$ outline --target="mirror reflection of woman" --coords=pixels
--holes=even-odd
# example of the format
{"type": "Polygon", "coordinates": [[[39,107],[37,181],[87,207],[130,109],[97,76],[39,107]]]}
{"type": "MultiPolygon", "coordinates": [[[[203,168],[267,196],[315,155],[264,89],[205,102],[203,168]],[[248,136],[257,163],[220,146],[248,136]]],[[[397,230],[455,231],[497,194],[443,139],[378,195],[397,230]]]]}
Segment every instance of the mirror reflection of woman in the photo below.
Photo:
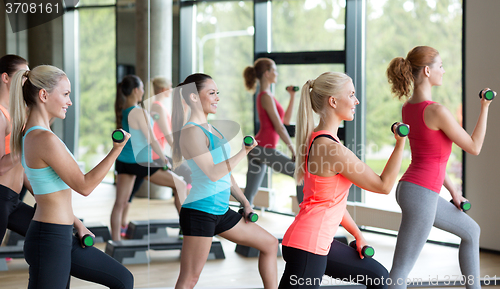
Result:
{"type": "Polygon", "coordinates": [[[252,212],[252,208],[232,176],[231,171],[248,153],[256,145],[246,146],[242,143],[242,147],[240,151],[230,158],[230,146],[228,141],[217,128],[207,122],[208,114],[215,114],[220,100],[217,85],[211,77],[205,74],[194,74],[187,77],[174,91],[173,125],[174,131],[174,141],[173,153],[174,167],[181,162],[184,157],[192,170],[192,188],[180,211],[180,225],[184,233],[183,246],[181,253],[180,273],[175,288],[193,288],[196,284],[209,254],[213,236],[218,235],[238,244],[252,247],[259,250],[259,271],[266,289],[277,289],[277,255],[278,243],[277,239],[255,223],[250,222],[245,217],[229,208],[229,198],[231,193],[241,205],[245,216],[252,212]],[[181,98],[190,106],[191,113],[188,121],[185,125],[181,98]]]}

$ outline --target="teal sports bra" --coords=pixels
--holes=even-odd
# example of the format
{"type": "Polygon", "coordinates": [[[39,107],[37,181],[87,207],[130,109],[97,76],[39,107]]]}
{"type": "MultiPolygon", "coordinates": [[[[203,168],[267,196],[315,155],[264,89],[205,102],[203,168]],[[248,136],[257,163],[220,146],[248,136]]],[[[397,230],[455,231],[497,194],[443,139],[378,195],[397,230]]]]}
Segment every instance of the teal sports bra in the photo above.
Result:
{"type": "MultiPolygon", "coordinates": [[[[26,164],[25,160],[24,149],[24,141],[28,133],[36,129],[49,130],[43,127],[39,126],[34,126],[28,129],[22,139],[22,155],[21,161],[28,179],[29,180],[35,195],[40,195],[47,194],[63,190],[70,188],[57,174],[50,166],[44,168],[36,169],[29,168],[26,164]]],[[[68,149],[65,144],[66,149],[74,159],[75,159],[72,153],[68,149]]]]}

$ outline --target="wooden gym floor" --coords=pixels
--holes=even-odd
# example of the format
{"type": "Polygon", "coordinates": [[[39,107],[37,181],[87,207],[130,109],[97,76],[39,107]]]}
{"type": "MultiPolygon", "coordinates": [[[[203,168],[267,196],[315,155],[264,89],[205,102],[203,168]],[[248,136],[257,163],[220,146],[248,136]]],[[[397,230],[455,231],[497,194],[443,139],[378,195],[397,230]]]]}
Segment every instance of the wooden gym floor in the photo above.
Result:
{"type": "MultiPolygon", "coordinates": [[[[249,258],[243,257],[234,252],[235,244],[220,238],[223,246],[226,259],[222,260],[211,260],[207,261],[197,286],[201,288],[262,288],[262,283],[257,270],[257,258],[249,258]]],[[[126,265],[133,274],[135,279],[135,288],[173,288],[179,273],[179,263],[180,251],[150,251],[151,264],[135,265],[126,265]]],[[[458,249],[431,244],[426,244],[409,278],[423,281],[454,279],[460,272],[458,261],[458,249]]],[[[115,195],[115,189],[113,185],[103,183],[87,198],[75,194],[73,200],[74,214],[88,222],[102,222],[109,225],[109,218],[115,195]]],[[[129,212],[129,220],[162,219],[176,218],[177,216],[172,200],[151,200],[135,198],[129,212]]],[[[9,271],[0,272],[0,289],[13,289],[26,288],[28,281],[28,267],[23,259],[15,259],[8,263],[9,271]]],[[[364,233],[365,237],[372,246],[376,248],[376,259],[390,270],[396,238],[372,233],[364,233]]],[[[293,220],[292,217],[267,212],[263,214],[259,212],[260,217],[257,223],[273,234],[279,235],[284,233],[293,220]]],[[[481,253],[481,276],[500,277],[500,254],[481,253]]],[[[71,288],[85,289],[104,288],[105,287],[72,278],[71,288]]],[[[284,267],[284,260],[278,256],[278,277],[281,277],[284,267]]],[[[169,229],[168,233],[173,235],[177,234],[177,229],[169,229]]],[[[34,200],[28,195],[25,202],[32,204],[34,200]]],[[[351,236],[340,227],[339,233],[344,233],[351,240],[351,236]]],[[[105,243],[95,245],[104,251],[105,243]]],[[[496,285],[487,288],[500,288],[500,279],[496,285]]]]}

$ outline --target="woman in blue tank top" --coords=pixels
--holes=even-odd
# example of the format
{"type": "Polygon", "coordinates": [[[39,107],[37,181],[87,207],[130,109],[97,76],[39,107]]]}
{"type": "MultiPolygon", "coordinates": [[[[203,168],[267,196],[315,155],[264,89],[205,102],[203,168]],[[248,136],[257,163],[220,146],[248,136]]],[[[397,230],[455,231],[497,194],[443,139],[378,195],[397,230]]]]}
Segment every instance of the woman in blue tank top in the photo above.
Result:
{"type": "Polygon", "coordinates": [[[122,128],[131,134],[130,140],[126,142],[125,147],[116,161],[115,169],[117,174],[116,181],[116,197],[111,216],[111,229],[112,239],[116,241],[121,239],[120,229],[124,222],[124,216],[126,216],[128,207],[128,201],[131,195],[136,180],[148,179],[150,182],[160,186],[166,186],[172,188],[175,200],[175,204],[178,210],[186,197],[188,191],[186,182],[181,177],[169,170],[161,170],[168,162],[159,145],[155,137],[152,129],[153,125],[153,120],[147,111],[141,108],[139,104],[142,100],[144,93],[144,87],[142,82],[137,75],[126,75],[118,85],[115,106],[116,122],[117,128],[122,128]],[[153,162],[152,157],[152,149],[160,158],[159,162],[153,162]]]}
{"type": "Polygon", "coordinates": [[[259,270],[265,288],[277,288],[277,257],[278,240],[259,226],[251,222],[246,221],[240,214],[228,208],[230,193],[239,201],[244,209],[245,216],[252,212],[252,208],[232,176],[231,171],[248,153],[256,144],[245,146],[235,155],[230,158],[230,147],[226,138],[213,126],[209,124],[207,120],[208,114],[216,114],[219,99],[217,86],[210,76],[203,74],[194,74],[189,76],[174,90],[173,109],[173,122],[174,140],[173,155],[174,167],[179,164],[185,157],[192,172],[192,188],[180,211],[180,225],[184,234],[183,246],[181,254],[181,266],[176,288],[193,288],[196,284],[209,254],[213,236],[218,235],[238,244],[250,246],[259,250],[259,270]],[[188,122],[184,125],[184,115],[181,96],[189,106],[191,110],[188,122]]]}
{"type": "MultiPolygon", "coordinates": [[[[11,85],[10,102],[10,113],[12,117],[11,153],[21,156],[21,161],[32,188],[37,207],[27,232],[24,247],[24,255],[29,267],[29,288],[48,288],[53,289],[66,288],[72,269],[73,225],[79,235],[93,234],[74,216],[72,208],[72,190],[87,197],[104,178],[123,148],[124,143],[114,143],[112,150],[96,167],[87,174],[83,174],[74,158],[65,145],[50,129],[49,120],[55,117],[65,119],[67,107],[72,105],[70,97],[71,88],[69,80],[63,71],[53,66],[41,65],[31,71],[21,70],[14,75],[11,85]]],[[[126,288],[133,288],[133,276],[125,269],[126,274],[122,275],[113,274],[112,277],[127,279],[126,288]]],[[[102,262],[103,258],[95,258],[93,253],[86,256],[88,263],[102,262]]],[[[106,262],[117,262],[110,258],[106,262]]],[[[130,135],[124,132],[128,140],[130,135]]],[[[96,269],[87,267],[87,271],[96,269]]]]}

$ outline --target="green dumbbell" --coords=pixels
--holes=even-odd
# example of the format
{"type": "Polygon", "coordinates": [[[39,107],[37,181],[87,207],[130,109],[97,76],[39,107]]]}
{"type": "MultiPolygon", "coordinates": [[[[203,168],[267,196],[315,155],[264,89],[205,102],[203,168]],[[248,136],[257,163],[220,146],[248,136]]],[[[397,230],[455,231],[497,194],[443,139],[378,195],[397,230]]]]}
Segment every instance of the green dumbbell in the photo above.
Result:
{"type": "Polygon", "coordinates": [[[94,245],[95,244],[95,240],[93,236],[89,234],[85,234],[81,239],[78,234],[76,234],[76,237],[80,239],[81,244],[85,247],[90,247],[94,245]]]}
{"type": "MultiPolygon", "coordinates": [[[[464,201],[466,202],[461,202],[460,207],[461,209],[465,212],[471,209],[471,203],[468,201],[464,201]]],[[[454,204],[453,198],[452,200],[451,198],[450,203],[454,204]]]]}
{"type": "MultiPolygon", "coordinates": [[[[375,252],[374,248],[370,246],[366,245],[362,248],[361,252],[364,257],[371,258],[374,256],[375,252]]],[[[350,242],[349,246],[357,250],[356,240],[355,240],[351,242],[350,242]]]]}
{"type": "Polygon", "coordinates": [[[152,113],[151,115],[154,121],[156,121],[160,119],[160,115],[157,113],[152,113]]]}
{"type": "MultiPolygon", "coordinates": [[[[401,123],[396,127],[396,131],[399,136],[404,137],[408,135],[410,131],[409,127],[407,124],[401,123]]],[[[398,122],[396,122],[391,125],[391,132],[394,133],[394,125],[398,122]]]]}
{"type": "MultiPolygon", "coordinates": [[[[252,212],[250,212],[247,217],[247,219],[251,221],[252,222],[256,222],[258,219],[258,215],[256,213],[252,212]]],[[[239,213],[243,215],[244,211],[243,207],[242,209],[241,207],[238,212],[239,213]]]]}
{"type": "MultiPolygon", "coordinates": [[[[293,88],[293,92],[294,90],[296,92],[300,90],[301,89],[297,86],[293,86],[292,90],[293,88]]],[[[289,87],[286,87],[286,91],[287,89],[289,87]]]]}
{"type": "Polygon", "coordinates": [[[124,141],[125,139],[125,135],[122,130],[118,129],[112,132],[112,140],[115,142],[120,143],[124,141]]]}
{"type": "Polygon", "coordinates": [[[481,90],[479,93],[479,98],[482,98],[484,96],[485,99],[490,101],[494,99],[496,94],[491,90],[481,90]]]}
{"type": "Polygon", "coordinates": [[[253,137],[251,136],[245,136],[243,140],[246,147],[247,146],[251,146],[254,142],[255,141],[253,137]]]}

